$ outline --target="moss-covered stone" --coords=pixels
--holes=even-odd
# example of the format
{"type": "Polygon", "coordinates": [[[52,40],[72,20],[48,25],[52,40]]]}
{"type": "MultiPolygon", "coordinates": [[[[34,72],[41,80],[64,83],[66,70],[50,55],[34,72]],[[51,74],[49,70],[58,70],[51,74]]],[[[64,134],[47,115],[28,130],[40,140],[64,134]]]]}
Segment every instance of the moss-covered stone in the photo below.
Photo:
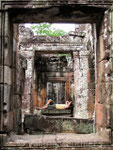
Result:
{"type": "Polygon", "coordinates": [[[52,116],[36,115],[26,115],[25,118],[25,123],[24,121],[25,126],[25,130],[30,133],[37,132],[37,133],[41,131],[41,132],[45,132],[45,133],[50,132],[65,133],[63,132],[76,133],[83,133],[81,134],[88,133],[92,133],[93,131],[93,120],[83,119],[77,119],[70,117],[66,117],[52,116]]]}

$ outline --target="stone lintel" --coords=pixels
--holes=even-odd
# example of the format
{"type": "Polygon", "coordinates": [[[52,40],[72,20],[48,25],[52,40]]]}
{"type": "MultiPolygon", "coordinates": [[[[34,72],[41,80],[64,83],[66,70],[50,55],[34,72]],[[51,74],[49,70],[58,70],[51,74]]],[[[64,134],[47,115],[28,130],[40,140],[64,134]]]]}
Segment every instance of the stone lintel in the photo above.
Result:
{"type": "MultiPolygon", "coordinates": [[[[50,6],[54,6],[67,5],[84,5],[96,7],[103,8],[101,7],[108,8],[108,6],[112,4],[112,0],[92,0],[94,1],[88,0],[81,0],[83,1],[79,0],[70,0],[66,1],[60,0],[58,2],[53,0],[30,0],[26,1],[20,0],[15,2],[14,0],[7,0],[9,1],[3,0],[2,3],[1,7],[2,6],[4,6],[5,3],[5,9],[12,8],[39,8],[46,7],[44,8],[48,7],[47,8],[50,6]]],[[[3,9],[3,7],[1,8],[3,9]]]]}
{"type": "Polygon", "coordinates": [[[44,45],[40,46],[33,47],[33,49],[37,52],[44,53],[42,52],[47,53],[54,53],[59,52],[68,53],[74,51],[80,51],[84,49],[86,49],[82,46],[69,46],[65,45],[51,46],[53,45],[47,46],[49,45],[43,46],[44,45]]]}
{"type": "Polygon", "coordinates": [[[2,11],[5,10],[10,10],[11,15],[14,23],[29,23],[31,22],[38,23],[46,21],[44,22],[50,22],[63,23],[61,22],[68,23],[66,22],[75,23],[95,23],[99,21],[102,16],[104,11],[109,8],[112,4],[112,0],[107,0],[109,1],[103,0],[93,0],[95,1],[86,0],[80,1],[82,0],[68,0],[66,1],[62,0],[58,1],[50,0],[45,0],[41,1],[37,0],[23,1],[24,0],[14,1],[10,1],[12,0],[7,1],[3,0],[1,4],[1,7],[2,11]],[[87,7],[86,8],[86,9],[83,8],[87,7]],[[67,12],[68,9],[68,14],[67,12]],[[21,8],[21,12],[20,10],[21,8]]]}

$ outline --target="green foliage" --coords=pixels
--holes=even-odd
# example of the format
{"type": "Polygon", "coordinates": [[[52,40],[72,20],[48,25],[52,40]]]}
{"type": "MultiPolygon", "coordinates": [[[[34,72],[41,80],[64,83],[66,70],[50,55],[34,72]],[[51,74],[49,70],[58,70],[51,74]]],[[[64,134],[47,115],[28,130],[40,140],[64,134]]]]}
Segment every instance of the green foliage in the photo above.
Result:
{"type": "Polygon", "coordinates": [[[64,54],[60,54],[59,52],[58,56],[60,57],[61,56],[71,57],[71,54],[70,53],[64,54]]]}
{"type": "Polygon", "coordinates": [[[36,35],[40,35],[51,36],[62,36],[66,34],[66,32],[62,30],[53,28],[52,29],[51,24],[47,23],[42,23],[40,24],[31,26],[31,27],[35,33],[36,35]]]}
{"type": "Polygon", "coordinates": [[[65,56],[68,62],[69,58],[70,60],[71,54],[70,53],[64,54],[60,54],[60,53],[56,55],[59,57],[65,56]]]}

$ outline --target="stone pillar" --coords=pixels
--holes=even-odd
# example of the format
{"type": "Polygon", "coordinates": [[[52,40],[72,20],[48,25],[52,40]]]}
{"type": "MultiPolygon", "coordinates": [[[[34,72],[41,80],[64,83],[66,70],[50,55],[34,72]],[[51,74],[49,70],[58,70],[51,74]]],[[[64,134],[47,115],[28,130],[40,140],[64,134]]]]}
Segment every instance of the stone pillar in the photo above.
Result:
{"type": "Polygon", "coordinates": [[[88,62],[89,52],[87,51],[82,51],[80,52],[75,52],[73,53],[74,57],[74,85],[75,93],[74,91],[75,95],[74,94],[75,98],[75,102],[74,106],[75,104],[74,111],[74,117],[77,118],[85,119],[89,118],[88,111],[88,103],[89,97],[88,80],[88,72],[89,66],[88,62]]]}
{"type": "Polygon", "coordinates": [[[4,130],[5,128],[8,132],[9,131],[13,129],[13,81],[12,83],[13,79],[13,50],[13,43],[12,45],[13,41],[12,42],[13,38],[13,25],[11,24],[10,17],[8,12],[5,12],[5,20],[4,37],[4,104],[3,102],[4,106],[4,130]]]}
{"type": "Polygon", "coordinates": [[[34,96],[33,85],[33,80],[34,64],[34,52],[35,54],[33,44],[29,43],[31,42],[25,42],[28,43],[24,45],[23,42],[24,41],[25,41],[31,38],[32,39],[34,35],[32,30],[28,28],[25,28],[24,25],[19,25],[19,46],[18,53],[22,55],[22,56],[26,58],[27,62],[27,66],[25,74],[25,86],[22,98],[22,122],[24,119],[24,114],[28,114],[33,113],[33,97],[37,96],[35,94],[34,96]]]}
{"type": "Polygon", "coordinates": [[[10,22],[9,15],[7,11],[6,11],[1,14],[1,32],[0,30],[1,38],[1,48],[0,50],[2,59],[1,57],[1,79],[0,83],[1,101],[1,118],[3,115],[3,119],[1,119],[1,130],[5,131],[11,131],[9,130],[13,129],[13,113],[12,90],[12,77],[13,59],[12,37],[13,29],[12,31],[12,26],[10,22]]]}
{"type": "Polygon", "coordinates": [[[22,100],[22,119],[23,117],[22,121],[24,118],[24,114],[28,114],[32,113],[33,106],[32,95],[33,89],[32,91],[33,85],[33,73],[34,65],[33,67],[34,63],[34,53],[33,49],[30,51],[26,49],[25,51],[22,51],[22,48],[20,54],[25,57],[27,61],[27,67],[25,77],[25,87],[22,100]]]}
{"type": "Polygon", "coordinates": [[[111,124],[112,136],[111,134],[112,138],[112,144],[113,142],[113,5],[110,12],[110,16],[111,30],[111,54],[112,58],[111,69],[111,74],[112,72],[111,77],[111,84],[112,82],[111,87],[111,117],[110,115],[111,119],[111,124]]]}
{"type": "Polygon", "coordinates": [[[0,131],[3,131],[3,94],[4,96],[3,89],[3,84],[4,86],[3,81],[3,33],[2,29],[4,21],[3,23],[2,20],[3,22],[2,17],[3,19],[4,15],[1,11],[0,14],[0,131]]]}

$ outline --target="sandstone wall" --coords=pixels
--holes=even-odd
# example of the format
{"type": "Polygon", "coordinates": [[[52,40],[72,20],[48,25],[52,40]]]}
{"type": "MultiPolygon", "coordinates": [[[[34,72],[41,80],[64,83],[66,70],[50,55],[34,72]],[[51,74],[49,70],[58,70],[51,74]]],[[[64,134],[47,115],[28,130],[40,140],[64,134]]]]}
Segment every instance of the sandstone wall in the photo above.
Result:
{"type": "MultiPolygon", "coordinates": [[[[32,39],[33,37],[33,32],[29,29],[25,29],[24,25],[20,25],[19,28],[19,46],[18,53],[22,55],[22,56],[26,58],[27,62],[27,66],[25,74],[25,87],[22,99],[22,122],[24,118],[24,114],[27,113],[25,114],[29,113],[28,114],[32,112],[33,103],[32,100],[32,89],[33,83],[32,85],[33,81],[33,74],[34,66],[33,68],[34,64],[34,49],[25,44],[25,48],[24,46],[25,49],[23,49],[22,44],[22,42],[24,42],[29,39],[32,39]]],[[[29,45],[29,40],[28,43],[29,45]]]]}
{"type": "Polygon", "coordinates": [[[25,84],[24,86],[25,80],[25,71],[27,66],[27,62],[25,57],[23,57],[20,53],[19,55],[18,48],[18,39],[19,35],[18,30],[18,25],[14,25],[13,28],[14,32],[12,33],[14,33],[13,40],[13,44],[14,58],[14,62],[13,77],[13,81],[12,85],[13,89],[13,98],[10,99],[13,99],[13,103],[12,101],[13,107],[13,128],[17,133],[21,132],[22,120],[22,100],[25,84]]]}
{"type": "MultiPolygon", "coordinates": [[[[103,14],[105,15],[107,14],[103,12],[107,9],[110,8],[110,4],[112,4],[112,0],[107,1],[101,0],[103,1],[96,1],[98,0],[92,1],[87,0],[81,1],[43,1],[36,1],[36,3],[21,0],[17,1],[11,1],[1,0],[0,3],[0,60],[0,131],[5,132],[12,130],[13,128],[12,122],[13,118],[13,105],[12,103],[13,99],[11,98],[13,95],[12,88],[13,78],[12,80],[13,75],[13,71],[15,63],[14,64],[15,58],[12,45],[13,41],[12,35],[13,31],[12,27],[13,23],[34,22],[50,21],[55,22],[68,22],[87,23],[85,22],[96,23],[98,27],[101,22],[103,14]],[[39,8],[44,8],[40,10],[39,8]],[[21,10],[20,12],[20,8],[22,8],[21,10]],[[67,12],[68,9],[68,14],[67,12]],[[8,93],[7,91],[8,88],[8,93]],[[37,12],[38,9],[38,13],[37,12]]],[[[107,42],[108,39],[112,43],[112,35],[111,32],[113,31],[108,28],[112,26],[112,16],[108,16],[112,13],[108,13],[108,15],[104,20],[102,26],[104,27],[99,34],[99,27],[97,28],[98,38],[97,63],[97,71],[98,77],[96,89],[96,103],[96,110],[97,108],[96,117],[96,127],[98,132],[104,128],[111,129],[112,127],[110,122],[112,119],[111,111],[108,110],[112,108],[112,101],[109,102],[113,92],[109,93],[112,88],[110,82],[112,83],[112,68],[110,74],[108,69],[108,73],[103,73],[106,72],[106,68],[110,68],[109,67],[109,63],[112,63],[112,55],[109,57],[109,50],[113,51],[111,47],[107,42]],[[110,23],[111,21],[110,26],[105,22],[109,19],[110,23]],[[105,52],[104,49],[109,49],[105,52]],[[110,77],[111,81],[108,83],[110,77]],[[105,54],[105,57],[102,55],[105,54]],[[106,90],[106,95],[105,93],[106,90]]],[[[110,67],[113,68],[111,64],[110,67]]]]}
{"type": "Polygon", "coordinates": [[[86,47],[86,50],[83,50],[78,52],[74,52],[74,93],[75,99],[74,116],[76,118],[92,118],[94,119],[95,100],[95,65],[94,46],[93,31],[92,33],[93,27],[90,24],[78,25],[78,28],[79,32],[83,30],[86,35],[83,42],[86,47]]]}
{"type": "MultiPolygon", "coordinates": [[[[13,106],[11,105],[12,101],[12,70],[13,70],[12,68],[13,60],[11,58],[13,57],[11,57],[13,53],[12,51],[9,51],[10,46],[11,48],[11,42],[13,41],[9,40],[12,36],[11,34],[11,30],[9,31],[8,29],[10,25],[10,22],[8,13],[5,13],[4,15],[6,20],[4,24],[0,25],[0,29],[2,29],[2,25],[4,25],[5,26],[4,35],[3,34],[2,30],[0,30],[0,36],[1,40],[0,45],[1,45],[0,50],[0,82],[0,94],[1,92],[0,99],[0,121],[0,129],[1,131],[6,130],[11,130],[13,128],[13,124],[10,122],[13,122],[13,106]],[[10,119],[9,121],[9,116],[11,116],[10,119]],[[4,36],[4,40],[3,39],[4,36]],[[4,43],[2,42],[4,41],[4,43]]],[[[0,19],[2,20],[1,16],[0,19]]]]}
{"type": "Polygon", "coordinates": [[[18,37],[18,25],[14,25],[14,26],[10,24],[8,13],[5,13],[5,30],[4,35],[5,33],[4,44],[4,48],[5,48],[2,54],[1,62],[4,66],[0,68],[2,69],[1,72],[0,87],[1,95],[1,128],[2,132],[4,129],[6,133],[12,130],[18,132],[21,125],[21,107],[22,97],[24,86],[24,75],[26,67],[26,63],[25,58],[24,58],[17,53],[18,37]],[[13,42],[13,46],[12,44],[13,42]],[[4,98],[4,102],[3,100],[4,98]]]}
{"type": "Polygon", "coordinates": [[[112,41],[111,43],[112,33],[111,16],[112,12],[106,11],[104,17],[102,21],[100,33],[99,31],[98,36],[98,40],[97,47],[98,45],[97,54],[97,75],[96,92],[96,127],[97,131],[101,131],[100,132],[103,136],[107,136],[109,137],[111,130],[110,131],[112,118],[111,114],[112,106],[111,108],[112,101],[111,97],[112,91],[111,92],[112,80],[112,41]],[[105,134],[106,133],[108,134],[105,134]]]}

